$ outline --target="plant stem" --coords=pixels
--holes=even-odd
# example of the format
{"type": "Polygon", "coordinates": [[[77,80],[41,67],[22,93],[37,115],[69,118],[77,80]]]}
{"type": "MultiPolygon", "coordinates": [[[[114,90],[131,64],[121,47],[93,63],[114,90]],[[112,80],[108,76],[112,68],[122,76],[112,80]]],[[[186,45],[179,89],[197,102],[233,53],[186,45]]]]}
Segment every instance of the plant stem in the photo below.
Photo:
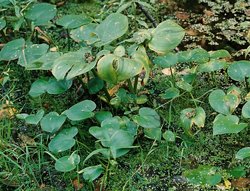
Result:
{"type": "Polygon", "coordinates": [[[67,35],[67,40],[68,50],[69,52],[71,47],[70,46],[70,34],[69,29],[66,29],[67,35]]]}
{"type": "Polygon", "coordinates": [[[153,27],[155,27],[156,28],[158,24],[157,23],[153,16],[149,13],[143,5],[138,2],[136,2],[136,6],[141,10],[148,20],[152,23],[153,27]]]}
{"type": "Polygon", "coordinates": [[[134,85],[134,93],[136,94],[137,93],[137,89],[138,83],[139,75],[137,75],[135,76],[134,85]]]}
{"type": "Polygon", "coordinates": [[[132,93],[134,93],[134,89],[132,85],[132,83],[130,79],[127,80],[129,91],[132,93]]]}

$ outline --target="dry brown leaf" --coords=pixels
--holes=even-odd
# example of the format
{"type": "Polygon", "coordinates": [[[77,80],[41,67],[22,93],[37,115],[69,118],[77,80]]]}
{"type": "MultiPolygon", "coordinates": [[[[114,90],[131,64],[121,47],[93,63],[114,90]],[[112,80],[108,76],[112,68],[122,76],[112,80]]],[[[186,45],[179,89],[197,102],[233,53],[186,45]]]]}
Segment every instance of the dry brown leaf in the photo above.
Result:
{"type": "Polygon", "coordinates": [[[238,178],[240,179],[233,180],[232,183],[232,187],[240,188],[244,189],[242,188],[249,189],[250,189],[250,178],[238,178]]]}
{"type": "Polygon", "coordinates": [[[5,105],[4,103],[1,107],[0,105],[0,119],[11,118],[12,118],[16,115],[14,114],[18,111],[11,105],[10,101],[9,103],[7,100],[5,105]]]}
{"type": "Polygon", "coordinates": [[[75,190],[81,190],[83,188],[83,184],[79,182],[79,180],[78,179],[74,179],[72,183],[73,186],[75,190]]]}
{"type": "Polygon", "coordinates": [[[109,95],[112,96],[117,92],[120,88],[121,87],[125,84],[123,83],[123,82],[116,85],[110,89],[108,91],[109,95]]]}
{"type": "Polygon", "coordinates": [[[214,14],[212,11],[205,9],[204,12],[205,15],[209,17],[213,16],[214,14]]]}
{"type": "Polygon", "coordinates": [[[185,32],[187,35],[192,36],[198,36],[199,34],[199,32],[197,30],[193,29],[186,29],[185,32]]]}
{"type": "Polygon", "coordinates": [[[166,68],[162,70],[162,73],[167,76],[170,76],[175,73],[175,69],[171,68],[166,68]]]}
{"type": "Polygon", "coordinates": [[[185,20],[189,19],[190,15],[189,13],[185,12],[177,11],[175,14],[176,18],[180,19],[181,20],[185,20]]]}

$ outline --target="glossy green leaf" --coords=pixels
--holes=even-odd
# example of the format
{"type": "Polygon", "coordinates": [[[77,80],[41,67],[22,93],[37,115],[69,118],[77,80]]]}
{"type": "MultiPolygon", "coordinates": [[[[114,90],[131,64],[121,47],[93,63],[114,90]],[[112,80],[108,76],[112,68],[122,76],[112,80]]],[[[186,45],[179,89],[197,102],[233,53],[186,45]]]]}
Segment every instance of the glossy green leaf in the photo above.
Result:
{"type": "Polygon", "coordinates": [[[23,119],[24,119],[27,124],[30,124],[37,125],[43,117],[44,113],[44,110],[42,109],[40,110],[38,110],[36,114],[29,114],[31,115],[25,114],[19,114],[15,115],[18,117],[16,118],[23,119]]]}
{"type": "Polygon", "coordinates": [[[153,109],[145,107],[142,107],[139,111],[139,115],[137,115],[133,116],[133,121],[139,125],[145,128],[159,128],[161,123],[160,122],[160,117],[157,112],[153,109]]]}
{"type": "Polygon", "coordinates": [[[95,31],[100,40],[99,45],[100,46],[111,43],[114,40],[122,36],[127,32],[128,28],[128,20],[126,16],[122,14],[118,13],[111,13],[113,14],[109,14],[109,16],[96,27],[96,31],[95,31]]]}
{"type": "Polygon", "coordinates": [[[178,58],[176,54],[170,52],[170,53],[167,54],[163,56],[159,56],[154,59],[153,62],[157,65],[163,68],[168,68],[177,64],[178,60],[178,58]]]}
{"type": "Polygon", "coordinates": [[[114,55],[115,54],[107,54],[100,59],[97,64],[97,69],[99,77],[104,80],[110,83],[115,84],[121,81],[122,81],[126,80],[135,76],[141,72],[143,66],[141,63],[137,62],[133,59],[126,58],[122,58],[114,55]]]}
{"type": "Polygon", "coordinates": [[[230,58],[231,57],[230,53],[226,50],[218,50],[214,51],[209,51],[210,59],[215,59],[230,58]]]}
{"type": "Polygon", "coordinates": [[[241,149],[236,153],[236,159],[238,159],[242,160],[246,158],[249,158],[250,156],[250,147],[246,147],[241,149]]]}
{"type": "Polygon", "coordinates": [[[57,134],[50,142],[48,146],[50,151],[56,153],[62,152],[70,149],[74,146],[76,141],[75,142],[74,135],[75,137],[78,132],[78,129],[75,127],[70,127],[72,128],[64,129],[57,134]]]}
{"type": "Polygon", "coordinates": [[[62,115],[60,115],[56,112],[51,112],[49,113],[43,117],[40,123],[41,125],[42,130],[50,133],[54,133],[59,130],[65,121],[66,120],[66,116],[62,115]]]}
{"type": "Polygon", "coordinates": [[[72,81],[70,80],[64,80],[58,81],[54,78],[49,78],[49,80],[43,79],[39,79],[32,83],[31,88],[29,92],[29,95],[33,97],[37,97],[47,92],[49,94],[59,94],[63,93],[67,90],[72,86],[72,81]]]}
{"type": "Polygon", "coordinates": [[[237,61],[233,62],[230,66],[229,64],[228,70],[228,74],[230,77],[231,78],[236,81],[244,81],[246,77],[250,77],[250,61],[244,60],[240,61],[237,61]]]}
{"type": "Polygon", "coordinates": [[[203,64],[198,65],[197,71],[198,70],[200,72],[211,72],[221,70],[221,69],[225,69],[227,67],[228,63],[226,61],[220,60],[212,60],[203,64]]]}
{"type": "Polygon", "coordinates": [[[88,181],[91,182],[98,178],[103,172],[104,170],[102,166],[101,165],[97,165],[95,166],[91,166],[83,169],[83,178],[88,181]]]}
{"type": "Polygon", "coordinates": [[[168,142],[175,142],[176,135],[175,137],[175,135],[172,131],[168,130],[163,133],[163,138],[168,142]]]}
{"type": "Polygon", "coordinates": [[[33,44],[25,47],[25,48],[20,55],[17,64],[18,64],[26,68],[27,67],[31,67],[32,63],[37,59],[44,55],[48,51],[49,47],[47,44],[33,44]]]}
{"type": "Polygon", "coordinates": [[[1,18],[0,19],[0,30],[4,29],[6,25],[6,23],[5,19],[1,18]]]}
{"type": "Polygon", "coordinates": [[[25,17],[33,22],[35,26],[45,25],[49,24],[47,23],[54,18],[56,14],[57,10],[56,11],[56,6],[48,3],[37,3],[33,5],[32,5],[25,14],[25,17]]]}
{"type": "Polygon", "coordinates": [[[218,114],[214,120],[213,123],[213,135],[228,134],[234,133],[238,133],[243,130],[243,129],[247,127],[247,124],[245,123],[239,123],[239,118],[237,116],[233,115],[229,115],[225,116],[221,114],[218,114]]]}
{"type": "Polygon", "coordinates": [[[209,102],[211,107],[216,111],[225,115],[231,114],[237,107],[239,103],[239,99],[236,95],[232,94],[227,94],[227,95],[222,91],[224,90],[217,89],[210,93],[209,98],[209,102]]]}
{"type": "Polygon", "coordinates": [[[56,21],[56,24],[62,26],[66,29],[73,29],[79,27],[83,25],[85,25],[91,22],[91,19],[90,19],[83,15],[76,15],[72,14],[70,15],[64,15],[56,21]]]}
{"type": "Polygon", "coordinates": [[[149,48],[154,51],[160,54],[163,54],[175,49],[179,44],[182,40],[185,34],[183,28],[171,20],[167,20],[159,24],[152,32],[152,38],[148,44],[149,48]]]}
{"type": "Polygon", "coordinates": [[[70,34],[71,38],[77,42],[81,42],[84,41],[89,45],[94,43],[98,41],[99,38],[95,32],[95,31],[97,24],[91,23],[86,25],[85,25],[73,30],[71,30],[70,34]]]}
{"type": "Polygon", "coordinates": [[[217,172],[217,168],[216,167],[206,166],[200,166],[196,169],[188,170],[186,170],[183,174],[187,179],[190,183],[198,185],[205,185],[214,186],[218,184],[222,180],[222,176],[217,172]]]}
{"type": "Polygon", "coordinates": [[[171,99],[175,98],[179,96],[180,92],[177,88],[171,87],[167,89],[164,93],[164,94],[159,95],[164,99],[171,99]]]}
{"type": "Polygon", "coordinates": [[[90,52],[90,50],[86,48],[87,49],[80,50],[76,52],[70,52],[63,55],[58,58],[54,61],[54,64],[52,70],[53,75],[55,76],[57,80],[63,80],[64,78],[69,79],[71,79],[75,77],[85,73],[89,71],[93,68],[95,67],[95,62],[88,63],[84,55],[90,52]]]}
{"type": "Polygon", "coordinates": [[[55,168],[56,170],[62,172],[68,172],[75,169],[76,167],[80,162],[80,156],[76,154],[72,153],[70,156],[66,156],[62,157],[57,160],[56,159],[55,168]]]}
{"type": "MultiPolygon", "coordinates": [[[[228,171],[231,176],[235,179],[237,178],[244,177],[246,175],[246,171],[244,166],[236,166],[238,167],[233,167],[235,168],[231,169],[228,171]]],[[[250,148],[249,150],[249,157],[250,155],[250,148]]]]}
{"type": "Polygon", "coordinates": [[[17,59],[22,54],[22,50],[24,49],[25,44],[25,40],[22,38],[18,38],[20,39],[16,39],[11,41],[6,44],[5,45],[2,49],[0,53],[0,60],[10,61],[13,60],[17,59]]]}
{"type": "Polygon", "coordinates": [[[180,119],[181,123],[181,125],[184,129],[185,132],[189,134],[192,134],[192,126],[195,125],[200,128],[204,127],[205,122],[206,114],[203,108],[199,107],[195,108],[188,108],[181,111],[180,119]]]}
{"type": "Polygon", "coordinates": [[[182,63],[186,63],[193,62],[201,64],[204,63],[208,62],[210,57],[209,53],[205,50],[201,48],[198,48],[194,49],[185,51],[181,51],[177,53],[178,61],[178,62],[182,63]]]}
{"type": "Polygon", "coordinates": [[[85,100],[83,101],[78,103],[74,105],[67,110],[66,110],[62,113],[65,114],[69,119],[73,121],[77,121],[84,120],[90,118],[94,116],[94,113],[92,111],[96,108],[96,104],[93,101],[89,100],[85,100]]]}

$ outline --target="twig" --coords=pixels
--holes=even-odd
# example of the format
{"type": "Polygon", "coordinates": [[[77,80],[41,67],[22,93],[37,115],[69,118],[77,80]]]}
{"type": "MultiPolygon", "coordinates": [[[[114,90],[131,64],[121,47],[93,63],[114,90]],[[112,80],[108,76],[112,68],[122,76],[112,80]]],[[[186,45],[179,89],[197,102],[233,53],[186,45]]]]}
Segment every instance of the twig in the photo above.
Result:
{"type": "Polygon", "coordinates": [[[155,19],[153,17],[146,9],[143,5],[137,2],[136,3],[137,7],[140,9],[147,18],[152,24],[155,28],[156,28],[158,24],[157,23],[155,19]]]}

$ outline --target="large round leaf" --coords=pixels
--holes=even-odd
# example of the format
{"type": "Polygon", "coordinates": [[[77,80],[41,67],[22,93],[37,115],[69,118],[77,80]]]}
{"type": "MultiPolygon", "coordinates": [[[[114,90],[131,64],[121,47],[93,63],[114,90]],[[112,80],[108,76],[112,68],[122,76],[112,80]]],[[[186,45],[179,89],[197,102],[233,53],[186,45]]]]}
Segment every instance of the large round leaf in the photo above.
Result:
{"type": "Polygon", "coordinates": [[[236,153],[236,158],[242,160],[246,158],[249,158],[250,156],[250,147],[246,147],[241,149],[236,153]]]}
{"type": "Polygon", "coordinates": [[[29,95],[33,97],[37,97],[47,92],[49,94],[59,94],[63,93],[70,88],[72,84],[72,80],[64,80],[58,81],[54,78],[50,78],[49,80],[41,79],[39,79],[32,83],[31,88],[29,92],[29,95]]]}
{"type": "Polygon", "coordinates": [[[49,21],[55,17],[57,10],[56,11],[56,6],[48,3],[39,3],[32,5],[25,14],[25,17],[30,20],[33,21],[34,25],[37,26],[44,25],[48,24],[49,21]]]}
{"type": "Polygon", "coordinates": [[[240,81],[244,81],[246,77],[250,77],[250,61],[244,60],[240,61],[237,61],[232,63],[228,68],[228,74],[233,80],[240,81]]]}
{"type": "Polygon", "coordinates": [[[236,95],[232,94],[227,94],[227,95],[222,91],[224,90],[217,89],[210,93],[209,98],[209,102],[212,108],[216,111],[223,114],[227,115],[232,113],[238,105],[239,103],[239,99],[236,95]]]}
{"type": "Polygon", "coordinates": [[[226,58],[230,58],[231,57],[230,53],[226,50],[217,50],[215,51],[211,51],[209,52],[210,58],[211,59],[217,59],[226,58]]]}
{"type": "Polygon", "coordinates": [[[2,49],[0,53],[0,60],[4,60],[9,61],[17,59],[22,54],[22,50],[24,49],[25,44],[25,40],[22,38],[18,39],[16,39],[7,43],[2,49]]]}
{"type": "Polygon", "coordinates": [[[88,49],[84,49],[83,51],[80,50],[76,52],[70,52],[63,55],[58,58],[54,61],[54,64],[52,70],[53,75],[55,76],[57,80],[63,80],[64,78],[69,79],[71,79],[75,77],[85,73],[89,71],[95,66],[95,62],[88,63],[86,60],[84,55],[87,53],[89,53],[89,50],[88,49]]]}
{"type": "Polygon", "coordinates": [[[125,34],[128,29],[128,20],[126,16],[122,14],[118,13],[112,13],[103,21],[96,27],[96,33],[98,36],[100,40],[99,45],[100,46],[107,44],[120,37],[125,34]]]}
{"type": "Polygon", "coordinates": [[[41,119],[42,119],[44,114],[44,110],[43,109],[39,109],[41,110],[38,110],[36,114],[30,114],[30,115],[23,113],[24,114],[19,114],[15,115],[18,117],[16,118],[23,119],[24,119],[27,124],[30,124],[37,125],[41,119]]]}
{"type": "Polygon", "coordinates": [[[159,24],[152,32],[152,38],[148,45],[150,49],[160,54],[163,54],[168,52],[176,48],[184,37],[185,33],[182,27],[181,27],[177,24],[174,22],[170,20],[168,20],[159,24]]]}
{"type": "Polygon", "coordinates": [[[92,44],[98,41],[98,37],[95,32],[95,31],[97,24],[91,23],[86,25],[85,25],[73,30],[71,30],[70,34],[71,38],[77,42],[85,41],[88,45],[92,44]]]}
{"type": "Polygon", "coordinates": [[[214,120],[213,125],[213,135],[227,134],[234,133],[238,133],[244,129],[248,125],[245,123],[239,123],[239,118],[237,116],[233,115],[229,115],[225,116],[221,114],[218,114],[214,120]]]}
{"type": "Polygon", "coordinates": [[[200,64],[197,69],[200,72],[211,72],[220,70],[226,68],[228,64],[226,61],[222,60],[212,60],[203,64],[200,64]]]}
{"type": "Polygon", "coordinates": [[[80,156],[76,154],[75,155],[74,153],[69,156],[65,156],[60,158],[56,160],[55,167],[56,170],[62,172],[68,172],[76,168],[76,167],[80,162],[80,156]]]}
{"type": "Polygon", "coordinates": [[[72,148],[75,144],[75,139],[72,138],[78,133],[78,129],[75,127],[71,127],[73,128],[65,129],[64,129],[57,134],[50,142],[48,146],[50,151],[56,153],[65,151],[72,148]]]}
{"type": "Polygon", "coordinates": [[[139,115],[137,115],[133,116],[133,118],[134,122],[141,126],[145,128],[159,128],[160,126],[160,117],[157,112],[153,109],[145,107],[144,107],[139,110],[139,115]]]}
{"type": "Polygon", "coordinates": [[[73,29],[89,23],[91,22],[91,20],[85,16],[83,15],[75,15],[71,14],[73,15],[65,15],[60,18],[56,21],[56,24],[62,26],[66,29],[73,29]]]}
{"type": "Polygon", "coordinates": [[[62,113],[65,114],[70,120],[75,121],[83,120],[89,118],[93,117],[94,115],[94,113],[92,111],[96,108],[96,104],[93,101],[89,100],[85,100],[83,101],[78,103],[74,105],[67,110],[66,110],[62,113]]]}
{"type": "Polygon", "coordinates": [[[32,63],[37,59],[44,55],[48,51],[49,47],[47,44],[34,44],[27,46],[22,52],[19,57],[18,61],[17,65],[18,64],[26,68],[27,67],[31,67],[32,63]]]}
{"type": "Polygon", "coordinates": [[[42,130],[46,131],[47,132],[54,133],[59,130],[61,126],[62,126],[66,119],[66,116],[62,115],[60,115],[56,112],[51,112],[46,115],[45,115],[41,121],[41,126],[42,130]]]}

